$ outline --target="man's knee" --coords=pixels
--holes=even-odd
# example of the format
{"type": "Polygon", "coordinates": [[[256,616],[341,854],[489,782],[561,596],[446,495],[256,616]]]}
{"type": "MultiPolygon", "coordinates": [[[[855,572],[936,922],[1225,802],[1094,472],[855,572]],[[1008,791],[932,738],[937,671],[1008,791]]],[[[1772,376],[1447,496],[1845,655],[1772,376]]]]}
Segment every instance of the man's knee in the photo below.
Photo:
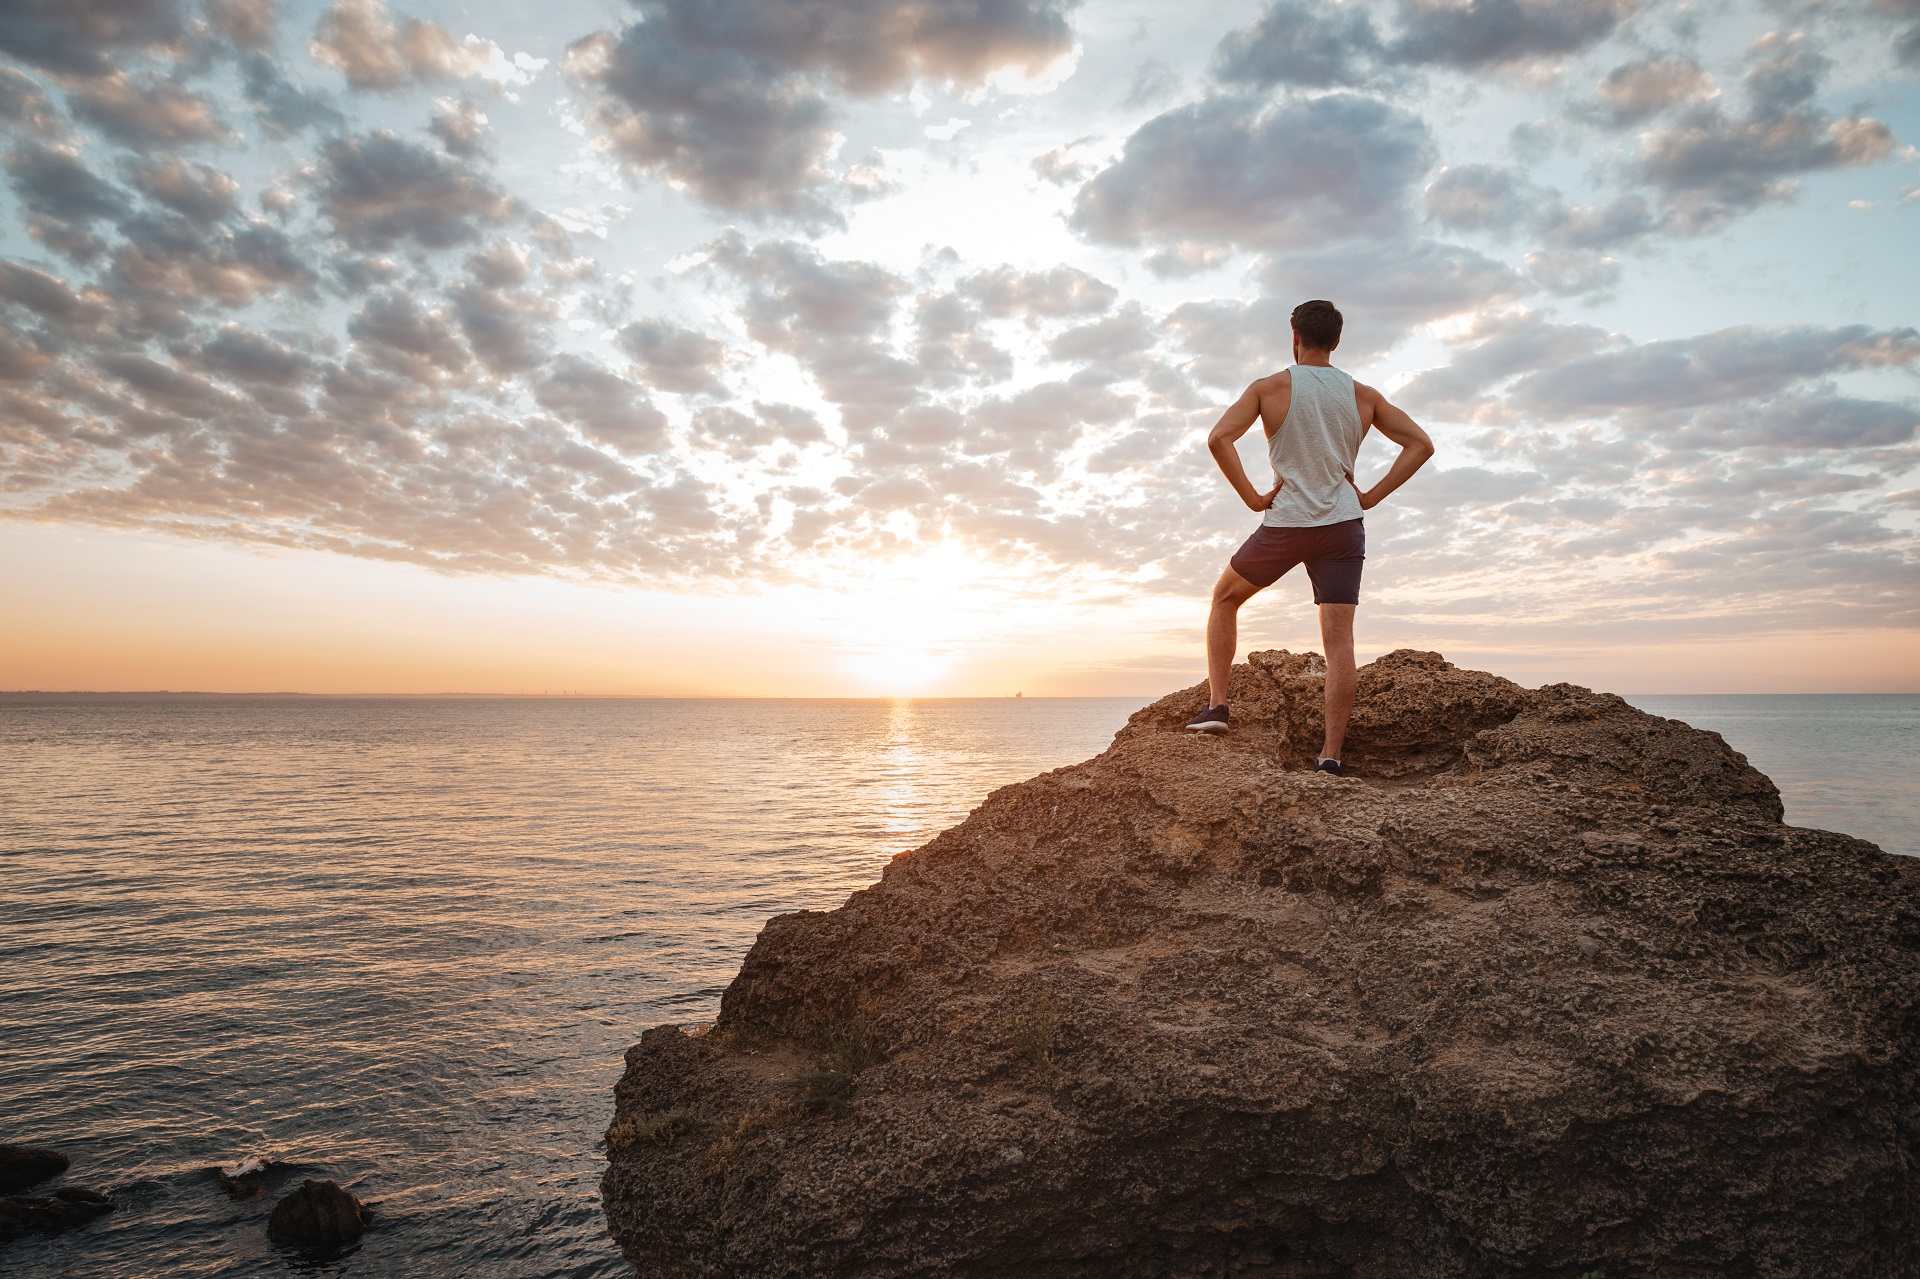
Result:
{"type": "Polygon", "coordinates": [[[1321,604],[1319,608],[1323,638],[1330,640],[1339,639],[1352,640],[1356,606],[1349,604],[1321,604]]]}
{"type": "Polygon", "coordinates": [[[1229,566],[1217,581],[1213,591],[1212,600],[1215,607],[1237,608],[1261,588],[1250,582],[1229,566]]]}

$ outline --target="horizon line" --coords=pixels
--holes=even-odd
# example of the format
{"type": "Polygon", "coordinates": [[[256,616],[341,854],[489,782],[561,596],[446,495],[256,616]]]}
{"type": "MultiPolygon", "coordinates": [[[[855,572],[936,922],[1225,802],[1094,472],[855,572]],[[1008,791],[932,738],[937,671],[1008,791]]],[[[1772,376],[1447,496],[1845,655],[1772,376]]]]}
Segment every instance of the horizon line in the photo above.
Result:
{"type": "MultiPolygon", "coordinates": [[[[293,690],[234,691],[230,690],[116,689],[0,689],[0,698],[47,697],[197,698],[339,700],[502,700],[565,701],[608,700],[681,701],[729,700],[756,701],[1118,700],[1144,696],[1151,702],[1178,690],[1153,694],[1118,693],[1104,694],[856,694],[770,695],[744,694],[541,693],[440,691],[419,693],[399,692],[305,692],[293,690]]],[[[1797,691],[1737,690],[1615,693],[1620,697],[1725,696],[1829,697],[1834,696],[1920,696],[1920,689],[1869,691],[1825,690],[1797,691]]],[[[1591,689],[1603,693],[1613,690],[1591,689]]]]}

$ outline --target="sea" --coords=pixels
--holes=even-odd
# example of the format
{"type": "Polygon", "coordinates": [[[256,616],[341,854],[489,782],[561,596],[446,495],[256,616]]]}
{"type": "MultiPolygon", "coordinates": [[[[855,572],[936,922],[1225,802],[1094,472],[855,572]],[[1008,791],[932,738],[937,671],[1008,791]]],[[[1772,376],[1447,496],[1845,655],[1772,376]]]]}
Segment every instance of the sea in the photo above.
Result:
{"type": "MultiPolygon", "coordinates": [[[[0,1253],[0,1271],[17,1278],[306,1275],[579,1277],[628,1275],[599,1212],[602,1142],[625,1049],[651,1024],[706,1022],[765,919],[785,911],[833,908],[887,863],[963,817],[994,788],[1099,753],[1138,699],[868,700],[397,699],[53,696],[0,696],[0,1140],[52,1144],[73,1156],[66,1182],[110,1191],[117,1211],[69,1235],[16,1242],[0,1253]],[[306,1177],[335,1179],[373,1206],[376,1225],[355,1248],[323,1264],[275,1249],[264,1228],[275,1195],[306,1177]],[[279,1166],[272,1195],[231,1201],[209,1172],[265,1159],[279,1166]]],[[[1642,708],[1720,732],[1782,787],[1789,822],[1848,831],[1896,852],[1920,854],[1920,696],[1632,697],[1642,708]]]]}

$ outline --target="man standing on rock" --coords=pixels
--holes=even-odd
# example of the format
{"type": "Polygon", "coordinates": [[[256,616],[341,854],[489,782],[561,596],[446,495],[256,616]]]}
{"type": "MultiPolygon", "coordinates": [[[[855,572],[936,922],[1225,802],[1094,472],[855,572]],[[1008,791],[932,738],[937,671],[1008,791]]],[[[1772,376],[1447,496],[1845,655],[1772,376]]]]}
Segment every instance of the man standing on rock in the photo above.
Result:
{"type": "Polygon", "coordinates": [[[1261,524],[1232,557],[1214,588],[1207,630],[1209,707],[1185,727],[1218,734],[1229,729],[1229,677],[1237,646],[1237,612],[1242,603],[1304,562],[1319,611],[1326,663],[1324,740],[1316,768],[1338,776],[1343,772],[1340,758],[1356,685],[1353,625],[1365,552],[1363,514],[1401,486],[1434,454],[1433,443],[1421,427],[1380,393],[1331,365],[1330,358],[1340,339],[1344,318],[1330,301],[1312,299],[1291,312],[1293,366],[1255,380],[1209,431],[1208,447],[1224,475],[1251,510],[1263,512],[1261,524]],[[1402,449],[1384,478],[1363,493],[1354,481],[1351,468],[1368,427],[1376,427],[1402,449]],[[1253,488],[1234,445],[1258,418],[1262,421],[1277,484],[1264,495],[1253,488]]]}

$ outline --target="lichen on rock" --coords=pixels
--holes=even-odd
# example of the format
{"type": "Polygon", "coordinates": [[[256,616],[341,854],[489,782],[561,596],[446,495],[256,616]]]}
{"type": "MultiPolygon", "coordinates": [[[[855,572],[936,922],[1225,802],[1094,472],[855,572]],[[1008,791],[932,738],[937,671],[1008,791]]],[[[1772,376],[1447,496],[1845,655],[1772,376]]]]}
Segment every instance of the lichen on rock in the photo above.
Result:
{"type": "Polygon", "coordinates": [[[1843,835],[1784,826],[1776,788],[1717,736],[1566,684],[1533,690],[1404,649],[1362,668],[1343,780],[1308,770],[1320,737],[1321,664],[1316,656],[1258,652],[1234,671],[1234,732],[1219,740],[1179,730],[1205,699],[1198,685],[1138,711],[1100,757],[995,791],[962,823],[900,858],[836,911],[786,914],[766,924],[705,1035],[657,1026],[627,1053],[602,1191],[611,1230],[641,1273],[668,1276],[1669,1275],[1914,1275],[1920,1265],[1920,864],[1843,835]]]}

